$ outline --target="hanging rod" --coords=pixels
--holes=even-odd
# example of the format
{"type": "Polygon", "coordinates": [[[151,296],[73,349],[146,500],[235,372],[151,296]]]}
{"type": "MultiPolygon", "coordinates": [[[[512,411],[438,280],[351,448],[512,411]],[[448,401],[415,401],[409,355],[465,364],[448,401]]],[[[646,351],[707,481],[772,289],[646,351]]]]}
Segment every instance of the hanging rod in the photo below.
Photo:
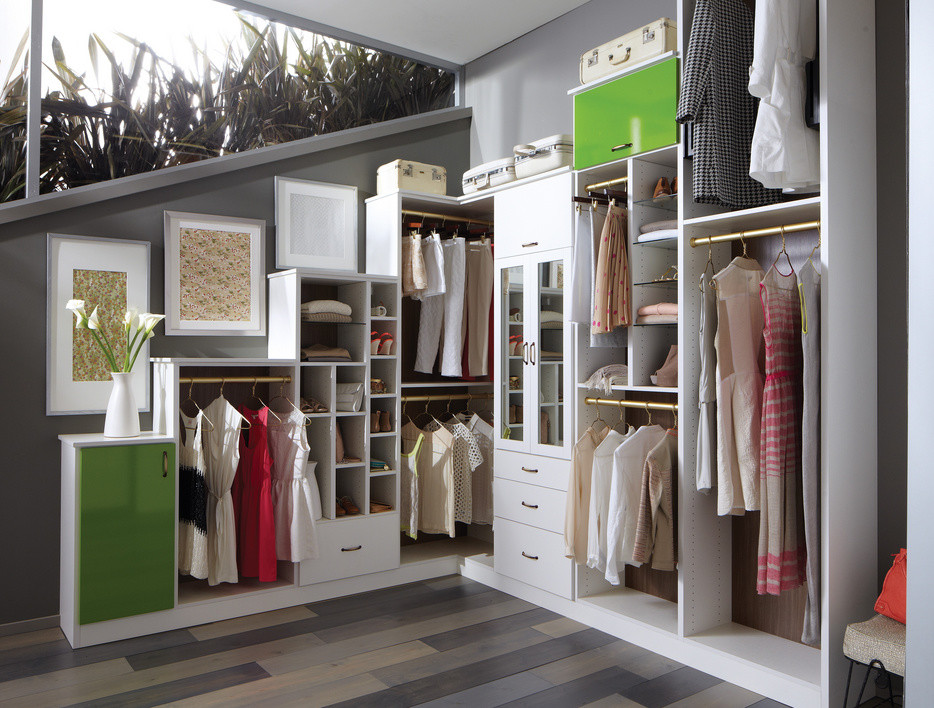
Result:
{"type": "Polygon", "coordinates": [[[609,180],[588,185],[584,189],[588,192],[595,191],[619,184],[627,183],[629,178],[627,176],[622,177],[609,180]]]}
{"type": "Polygon", "coordinates": [[[492,393],[480,393],[476,394],[464,394],[442,395],[419,395],[401,396],[402,403],[413,402],[427,402],[436,401],[440,402],[454,400],[486,400],[494,398],[492,393]]]}
{"type": "Polygon", "coordinates": [[[248,384],[259,383],[292,383],[292,377],[287,375],[285,376],[257,376],[253,377],[249,376],[213,377],[179,377],[179,384],[211,384],[244,383],[248,384]]]}
{"type": "Polygon", "coordinates": [[[490,227],[494,226],[494,222],[489,220],[466,217],[447,215],[438,213],[403,210],[401,215],[419,217],[423,219],[439,219],[445,221],[449,221],[469,224],[476,224],[490,227]]]}
{"type": "Polygon", "coordinates": [[[758,238],[767,236],[800,232],[820,229],[821,224],[820,219],[774,227],[770,227],[704,237],[695,237],[690,239],[690,245],[694,247],[716,243],[758,238]]]}
{"type": "Polygon", "coordinates": [[[675,403],[665,403],[650,401],[622,400],[586,397],[584,402],[589,405],[609,406],[619,408],[628,408],[645,409],[664,410],[673,412],[677,412],[679,406],[675,403]]]}

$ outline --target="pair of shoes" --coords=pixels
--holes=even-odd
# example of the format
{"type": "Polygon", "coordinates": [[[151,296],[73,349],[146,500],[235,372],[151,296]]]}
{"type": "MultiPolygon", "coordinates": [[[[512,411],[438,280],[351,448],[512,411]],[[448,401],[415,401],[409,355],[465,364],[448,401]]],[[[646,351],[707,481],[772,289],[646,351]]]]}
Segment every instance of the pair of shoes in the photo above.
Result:
{"type": "Polygon", "coordinates": [[[320,402],[314,398],[307,399],[303,397],[300,400],[300,411],[303,413],[316,413],[327,412],[327,408],[320,402]]]}
{"type": "Polygon", "coordinates": [[[372,411],[370,417],[370,433],[383,432],[392,432],[392,428],[389,411],[372,411]]]}
{"type": "Polygon", "coordinates": [[[345,496],[337,499],[336,510],[336,516],[352,515],[356,515],[360,514],[360,510],[349,496],[345,496]]]}
{"type": "Polygon", "coordinates": [[[371,333],[371,356],[382,355],[392,355],[394,339],[391,333],[379,333],[374,329],[371,333]]]}
{"type": "Polygon", "coordinates": [[[662,177],[657,181],[652,198],[657,198],[661,196],[665,196],[677,194],[678,186],[677,177],[674,178],[670,184],[666,177],[662,177]]]}
{"type": "Polygon", "coordinates": [[[370,503],[370,513],[372,514],[390,511],[394,510],[391,505],[371,500],[370,503]]]}
{"type": "Polygon", "coordinates": [[[523,344],[521,335],[514,335],[509,337],[509,342],[508,349],[509,355],[516,356],[521,354],[523,344]]]}
{"type": "Polygon", "coordinates": [[[521,424],[523,421],[523,407],[520,405],[509,405],[509,414],[508,416],[510,424],[521,424]]]}

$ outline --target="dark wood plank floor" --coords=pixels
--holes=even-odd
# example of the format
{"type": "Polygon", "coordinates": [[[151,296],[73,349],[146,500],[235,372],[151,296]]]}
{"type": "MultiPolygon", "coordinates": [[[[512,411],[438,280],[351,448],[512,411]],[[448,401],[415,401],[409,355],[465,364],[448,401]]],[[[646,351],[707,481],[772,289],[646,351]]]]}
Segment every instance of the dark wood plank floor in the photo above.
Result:
{"type": "Polygon", "coordinates": [[[480,706],[698,708],[773,708],[780,704],[457,575],[390,589],[79,650],[71,650],[58,629],[0,638],[0,703],[4,706],[207,706],[480,706]]]}

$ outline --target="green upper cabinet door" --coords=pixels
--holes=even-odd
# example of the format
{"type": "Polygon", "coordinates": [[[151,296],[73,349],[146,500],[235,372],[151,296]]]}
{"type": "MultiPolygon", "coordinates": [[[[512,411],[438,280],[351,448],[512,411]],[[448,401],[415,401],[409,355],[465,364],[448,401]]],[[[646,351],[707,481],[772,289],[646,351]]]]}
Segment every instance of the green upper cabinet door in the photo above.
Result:
{"type": "Polygon", "coordinates": [[[78,623],[85,624],[174,608],[175,562],[175,448],[174,444],[134,444],[83,448],[78,451],[78,623]]]}
{"type": "Polygon", "coordinates": [[[672,58],[663,62],[621,77],[611,82],[574,95],[574,167],[579,170],[678,143],[678,128],[675,120],[678,96],[678,59],[672,58]]]}

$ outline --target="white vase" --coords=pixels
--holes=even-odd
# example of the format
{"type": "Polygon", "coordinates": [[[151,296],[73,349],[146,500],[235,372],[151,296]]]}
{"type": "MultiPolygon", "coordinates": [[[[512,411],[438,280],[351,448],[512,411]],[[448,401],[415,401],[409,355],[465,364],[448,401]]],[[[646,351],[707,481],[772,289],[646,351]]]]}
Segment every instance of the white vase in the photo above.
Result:
{"type": "Polygon", "coordinates": [[[105,420],[104,437],[121,438],[135,437],[140,435],[138,408],[132,388],[132,372],[111,372],[113,379],[113,389],[108,403],[105,420]]]}

